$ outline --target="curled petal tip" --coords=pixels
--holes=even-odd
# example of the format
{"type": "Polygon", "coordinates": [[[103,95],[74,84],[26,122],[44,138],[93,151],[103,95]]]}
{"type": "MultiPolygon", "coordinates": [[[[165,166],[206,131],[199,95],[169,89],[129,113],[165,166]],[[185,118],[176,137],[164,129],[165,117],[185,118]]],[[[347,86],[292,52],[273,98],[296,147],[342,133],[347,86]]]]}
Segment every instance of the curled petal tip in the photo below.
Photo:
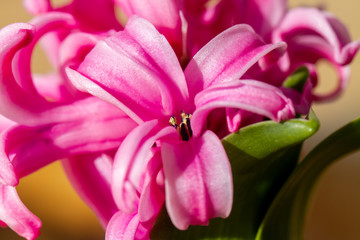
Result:
{"type": "Polygon", "coordinates": [[[32,14],[35,15],[41,14],[47,12],[51,10],[50,0],[23,0],[23,4],[27,11],[32,14]]]}
{"type": "Polygon", "coordinates": [[[278,61],[281,56],[285,53],[287,46],[288,45],[284,42],[280,42],[278,43],[272,44],[272,47],[270,43],[268,49],[268,53],[261,58],[258,63],[259,63],[259,65],[262,70],[266,70],[273,64],[277,61],[278,61]]]}
{"type": "MultiPolygon", "coordinates": [[[[0,185],[14,186],[18,185],[19,181],[19,180],[16,174],[13,166],[4,150],[5,149],[0,149],[0,185]]],[[[0,143],[4,148],[4,143],[2,140],[1,143],[0,143]]]]}
{"type": "Polygon", "coordinates": [[[29,23],[32,24],[38,28],[45,28],[43,27],[48,26],[51,28],[55,28],[59,25],[64,25],[70,27],[70,26],[74,26],[78,23],[77,22],[73,16],[71,14],[63,12],[50,12],[39,16],[32,19],[29,23]]]}
{"type": "Polygon", "coordinates": [[[15,173],[10,171],[6,171],[6,173],[2,170],[0,173],[0,184],[2,185],[13,186],[17,186],[19,184],[19,180],[15,173]]]}
{"type": "Polygon", "coordinates": [[[338,56],[338,59],[336,59],[339,64],[344,65],[350,64],[353,59],[359,50],[360,48],[360,38],[359,40],[352,42],[348,44],[344,47],[340,56],[338,56]]]}
{"type": "Polygon", "coordinates": [[[29,240],[36,239],[40,233],[40,229],[42,224],[39,218],[32,214],[21,201],[14,187],[8,186],[0,185],[0,220],[13,230],[19,235],[29,240]]]}
{"type": "Polygon", "coordinates": [[[24,23],[16,23],[8,25],[0,30],[0,40],[1,52],[3,52],[7,50],[6,46],[13,47],[13,45],[17,44],[17,42],[20,42],[25,46],[29,44],[32,41],[35,29],[35,28],[32,24],[24,23]]]}

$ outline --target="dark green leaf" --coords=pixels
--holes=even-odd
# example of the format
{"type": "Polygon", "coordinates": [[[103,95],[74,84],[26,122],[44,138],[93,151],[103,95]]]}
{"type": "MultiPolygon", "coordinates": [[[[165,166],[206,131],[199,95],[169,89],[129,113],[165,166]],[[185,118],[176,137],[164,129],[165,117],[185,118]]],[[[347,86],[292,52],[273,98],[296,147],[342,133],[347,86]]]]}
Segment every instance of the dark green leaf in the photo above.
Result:
{"type": "Polygon", "coordinates": [[[334,133],[317,146],[315,149],[311,151],[299,165],[290,177],[273,202],[262,224],[257,236],[256,240],[271,240],[275,239],[280,240],[299,239],[303,239],[304,223],[308,204],[315,185],[317,181],[326,168],[328,167],[339,158],[360,148],[360,118],[359,118],[334,133]]]}
{"type": "Polygon", "coordinates": [[[238,132],[230,135],[222,140],[223,144],[228,155],[232,166],[234,186],[234,198],[233,209],[229,218],[225,219],[212,219],[208,227],[200,226],[192,226],[186,231],[182,231],[178,230],[174,227],[166,214],[166,210],[163,210],[161,215],[158,219],[151,236],[152,239],[250,239],[254,239],[258,228],[272,200],[296,165],[302,142],[307,138],[314,134],[318,128],[318,121],[312,113],[309,120],[301,119],[293,119],[282,123],[278,123],[271,121],[267,121],[259,123],[243,128],[238,132]]]}

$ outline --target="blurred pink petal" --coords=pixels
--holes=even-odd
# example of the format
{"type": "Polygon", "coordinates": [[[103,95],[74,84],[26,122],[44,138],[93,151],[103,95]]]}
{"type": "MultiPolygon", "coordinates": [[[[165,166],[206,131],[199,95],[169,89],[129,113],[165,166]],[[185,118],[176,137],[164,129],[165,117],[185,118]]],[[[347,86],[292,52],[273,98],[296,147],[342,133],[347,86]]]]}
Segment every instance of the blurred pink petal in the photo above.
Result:
{"type": "MultiPolygon", "coordinates": [[[[267,39],[270,32],[277,26],[284,16],[286,12],[287,8],[287,0],[253,0],[251,1],[243,1],[240,8],[239,7],[240,12],[238,12],[240,19],[241,17],[241,22],[248,24],[255,30],[255,32],[267,39]]],[[[230,7],[229,3],[227,6],[230,7]]]]}
{"type": "Polygon", "coordinates": [[[341,22],[329,13],[313,8],[297,8],[288,11],[278,27],[273,30],[272,37],[272,41],[284,41],[288,44],[288,48],[287,52],[279,64],[284,71],[288,70],[292,71],[291,66],[302,64],[314,64],[321,59],[325,59],[333,65],[338,74],[338,85],[333,91],[325,95],[315,97],[314,100],[324,100],[333,98],[339,95],[347,84],[349,77],[348,70],[346,65],[350,63],[360,47],[360,41],[351,42],[351,39],[347,30],[341,22]]]}
{"type": "MultiPolygon", "coordinates": [[[[25,8],[32,14],[44,17],[49,14],[58,13],[65,13],[71,15],[75,20],[77,24],[75,31],[80,31],[90,32],[94,34],[101,34],[110,30],[118,30],[123,29],[117,20],[115,12],[115,6],[112,0],[71,0],[59,7],[53,7],[50,0],[23,0],[25,8]],[[101,15],[101,18],[97,17],[101,15]]],[[[62,28],[55,32],[52,32],[43,37],[41,44],[45,52],[53,66],[58,67],[59,61],[60,45],[69,33],[73,32],[66,28],[62,28]]]]}
{"type": "Polygon", "coordinates": [[[42,14],[53,11],[69,13],[78,21],[81,27],[87,31],[106,31],[110,29],[115,29],[119,30],[121,28],[116,18],[115,13],[114,5],[113,1],[109,0],[73,0],[61,7],[57,8],[53,7],[50,0],[22,0],[25,7],[30,13],[35,15],[42,14]],[[100,18],[96,16],[103,16],[100,18]]]}
{"type": "Polygon", "coordinates": [[[94,211],[103,227],[105,228],[113,215],[118,211],[112,196],[110,182],[111,182],[112,160],[108,155],[104,154],[94,155],[83,155],[71,157],[71,158],[62,160],[63,167],[69,180],[76,191],[83,201],[94,211]]]}
{"type": "Polygon", "coordinates": [[[26,10],[35,15],[44,13],[49,11],[52,9],[50,0],[23,0],[24,8],[25,6],[26,10]]]}
{"type": "Polygon", "coordinates": [[[36,33],[34,37],[29,45],[19,50],[14,58],[12,62],[13,66],[13,73],[16,79],[19,84],[24,90],[33,94],[38,94],[33,84],[31,70],[31,59],[33,51],[35,46],[39,40],[44,35],[50,32],[55,32],[60,30],[69,29],[73,28],[75,24],[75,20],[70,15],[63,13],[54,12],[40,16],[31,20],[30,23],[36,29],[36,33]]]}
{"type": "Polygon", "coordinates": [[[7,186],[0,184],[0,220],[13,230],[19,235],[29,240],[35,239],[39,236],[40,232],[39,230],[41,226],[41,221],[27,209],[21,201],[16,191],[15,187],[7,186]]]}
{"type": "Polygon", "coordinates": [[[146,240],[151,238],[149,237],[151,228],[149,228],[141,224],[138,214],[127,214],[120,211],[114,215],[110,221],[106,230],[106,234],[105,239],[108,240],[146,240]]]}
{"type": "Polygon", "coordinates": [[[182,40],[181,21],[179,13],[180,9],[180,1],[176,0],[145,0],[147,1],[139,0],[115,0],[115,3],[118,4],[128,18],[134,15],[136,15],[145,19],[152,23],[161,34],[165,35],[170,44],[178,55],[181,56],[182,48],[182,40]]]}
{"type": "Polygon", "coordinates": [[[265,44],[257,34],[247,25],[236,25],[223,32],[213,39],[196,54],[190,62],[185,70],[185,77],[192,80],[188,82],[192,97],[194,97],[197,92],[221,81],[225,81],[239,79],[248,69],[254,65],[259,64],[263,67],[271,60],[275,60],[280,57],[285,50],[286,45],[282,43],[274,44],[265,44]]]}

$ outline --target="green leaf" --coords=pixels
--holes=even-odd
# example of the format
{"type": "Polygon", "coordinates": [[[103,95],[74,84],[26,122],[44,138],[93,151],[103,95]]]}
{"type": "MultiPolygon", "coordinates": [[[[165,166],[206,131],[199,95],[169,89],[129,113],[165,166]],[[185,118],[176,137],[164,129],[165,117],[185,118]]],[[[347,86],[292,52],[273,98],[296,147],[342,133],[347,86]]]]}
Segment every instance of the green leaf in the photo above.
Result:
{"type": "Polygon", "coordinates": [[[354,151],[360,149],[360,117],[331,135],[310,152],[300,164],[289,178],[284,186],[281,190],[271,206],[265,218],[257,235],[257,240],[278,239],[276,240],[303,239],[304,224],[309,201],[312,195],[314,187],[325,169],[341,157],[354,151]]]}
{"type": "Polygon", "coordinates": [[[181,231],[175,228],[172,224],[164,209],[158,218],[151,235],[151,239],[254,239],[259,226],[273,199],[281,187],[296,165],[301,147],[301,143],[307,138],[314,134],[318,128],[319,124],[314,114],[311,114],[310,119],[294,119],[280,123],[269,121],[262,122],[245,127],[238,132],[225,137],[222,142],[227,153],[232,166],[234,186],[234,199],[233,208],[230,216],[226,219],[212,219],[208,227],[200,226],[190,226],[187,231],[181,231]]]}
{"type": "Polygon", "coordinates": [[[310,74],[308,68],[304,66],[302,66],[298,68],[288,77],[286,79],[283,83],[283,87],[296,89],[297,91],[302,92],[305,84],[310,74]]]}

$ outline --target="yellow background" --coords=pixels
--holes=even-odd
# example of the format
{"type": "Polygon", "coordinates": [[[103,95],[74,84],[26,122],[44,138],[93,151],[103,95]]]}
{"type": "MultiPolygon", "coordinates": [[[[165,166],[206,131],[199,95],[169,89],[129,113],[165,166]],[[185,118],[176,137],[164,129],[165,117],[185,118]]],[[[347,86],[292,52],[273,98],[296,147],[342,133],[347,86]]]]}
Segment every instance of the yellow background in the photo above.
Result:
{"type": "MultiPolygon", "coordinates": [[[[63,173],[59,163],[55,163],[21,180],[18,190],[23,202],[42,220],[43,226],[41,230],[42,234],[38,239],[43,240],[91,240],[104,239],[104,233],[93,214],[81,201],[73,191],[63,173]]],[[[313,240],[347,240],[360,239],[360,154],[354,154],[338,162],[331,167],[322,178],[317,188],[307,222],[305,238],[313,240]]],[[[304,153],[308,152],[312,147],[327,135],[353,119],[360,116],[360,57],[356,57],[352,64],[352,75],[350,85],[341,97],[334,102],[323,104],[316,104],[314,108],[321,122],[321,127],[318,133],[305,143],[304,153]]],[[[347,25],[354,40],[360,38],[360,3],[356,0],[289,0],[291,8],[303,4],[313,6],[325,6],[327,10],[333,13],[347,25]]],[[[0,27],[15,22],[27,22],[31,17],[25,11],[20,0],[2,1],[0,3],[0,27]]],[[[335,84],[334,70],[320,63],[321,80],[321,87],[319,91],[325,91],[331,88],[335,84]]],[[[48,70],[48,65],[41,56],[36,56],[33,66],[35,71],[42,72],[48,70]]],[[[21,239],[9,230],[0,229],[0,239],[21,239]]],[[[57,4],[70,1],[55,1],[57,4]]]]}

